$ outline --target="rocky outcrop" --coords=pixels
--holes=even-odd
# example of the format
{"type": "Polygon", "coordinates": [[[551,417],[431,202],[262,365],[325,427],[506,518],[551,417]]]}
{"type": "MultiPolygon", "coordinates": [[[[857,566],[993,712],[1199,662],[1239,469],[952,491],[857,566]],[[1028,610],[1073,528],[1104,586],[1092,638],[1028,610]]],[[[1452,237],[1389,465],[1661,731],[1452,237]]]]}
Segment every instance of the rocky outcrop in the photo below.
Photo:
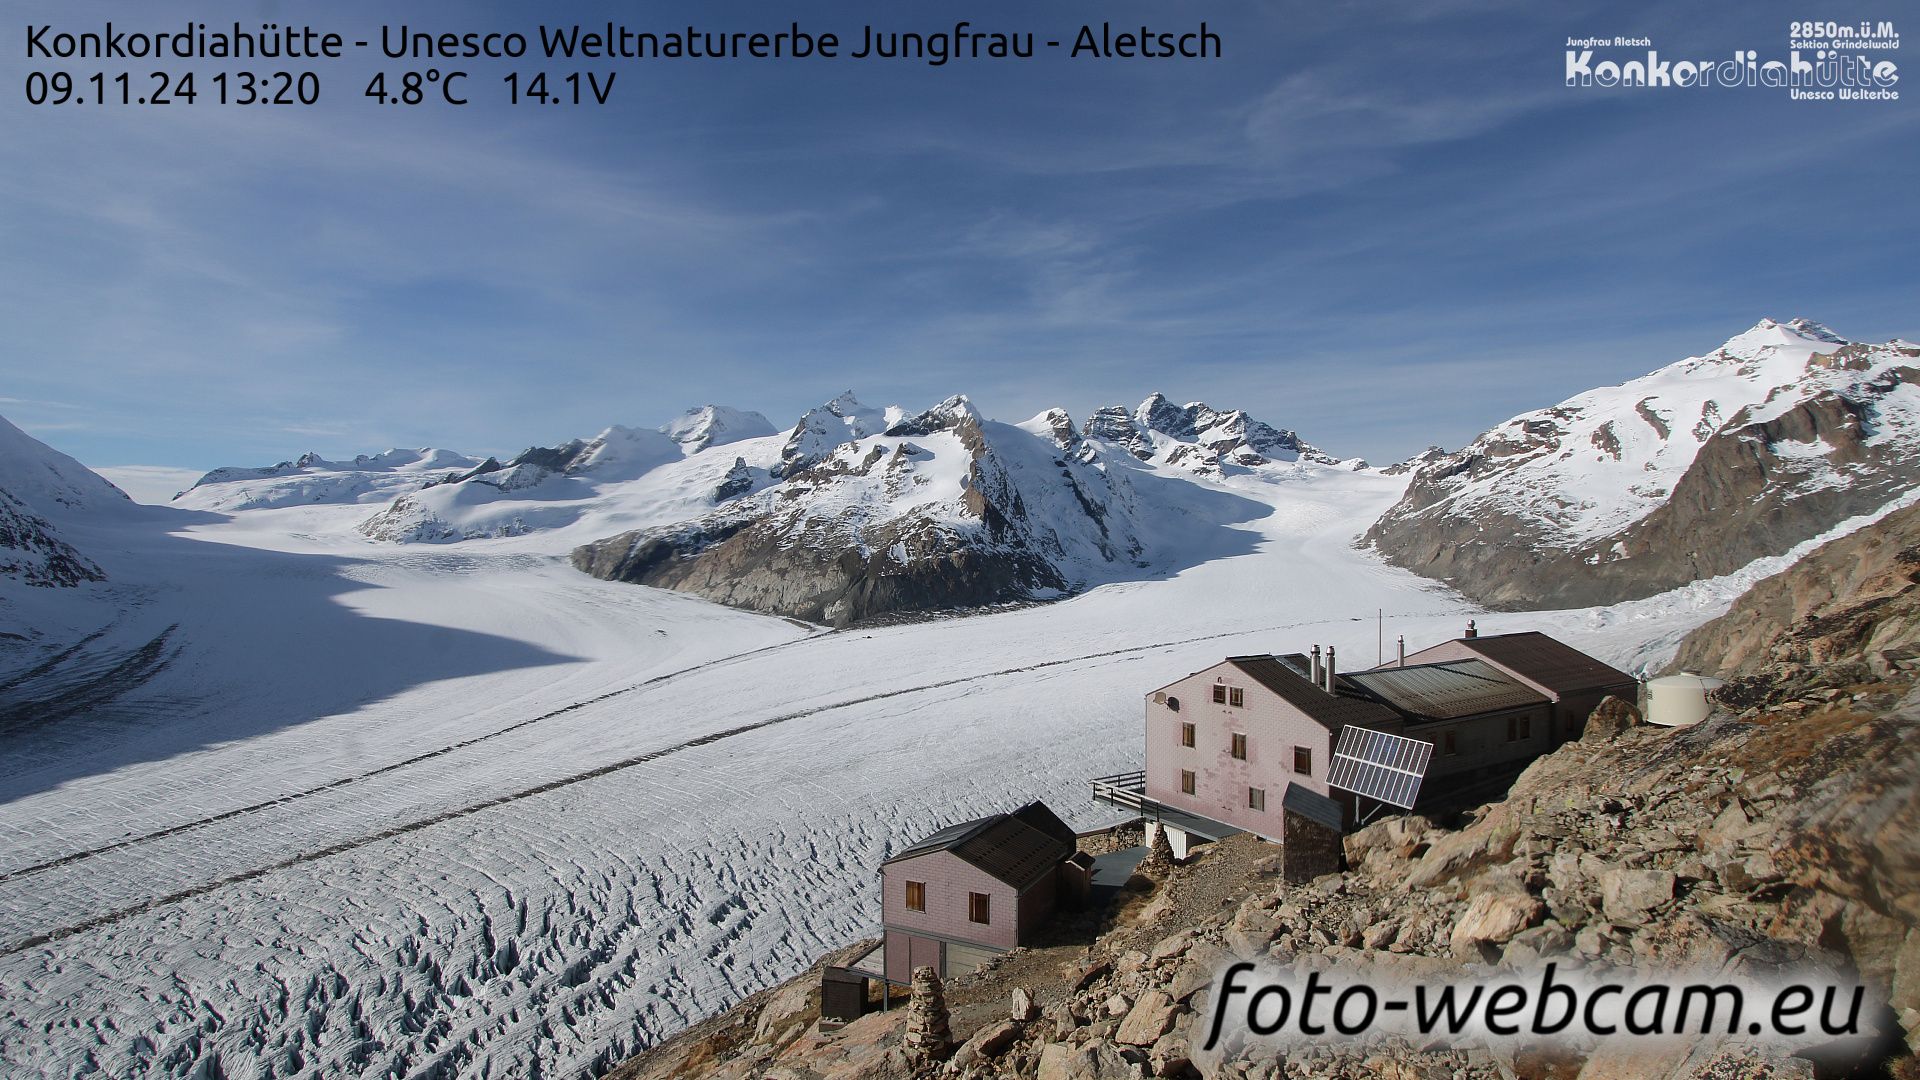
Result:
{"type": "Polygon", "coordinates": [[[717,485],[713,493],[713,502],[720,503],[750,493],[757,485],[755,470],[748,466],[744,458],[736,457],[734,464],[721,483],[717,485]]]}
{"type": "Polygon", "coordinates": [[[1898,341],[1879,345],[1847,343],[1814,323],[1763,323],[1712,354],[1509,421],[1458,452],[1418,466],[1403,498],[1373,525],[1364,538],[1392,562],[1444,581],[1496,609],[1575,607],[1639,598],[1738,569],[1757,558],[1780,554],[1850,518],[1877,510],[1920,482],[1920,346],[1898,341]]]}
{"type": "Polygon", "coordinates": [[[32,586],[49,587],[71,587],[82,583],[106,580],[105,572],[60,536],[54,525],[32,512],[9,492],[0,489],[0,577],[11,577],[32,586]]]}

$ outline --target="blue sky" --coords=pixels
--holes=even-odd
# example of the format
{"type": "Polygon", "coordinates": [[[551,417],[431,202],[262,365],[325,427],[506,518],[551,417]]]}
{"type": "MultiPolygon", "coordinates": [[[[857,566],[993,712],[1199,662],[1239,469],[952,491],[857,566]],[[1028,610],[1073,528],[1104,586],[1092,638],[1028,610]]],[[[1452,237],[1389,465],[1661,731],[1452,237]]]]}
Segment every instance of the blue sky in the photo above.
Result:
{"type": "MultiPolygon", "coordinates": [[[[854,63],[597,61],[620,73],[611,106],[538,110],[493,104],[502,74],[542,64],[468,60],[473,106],[384,110],[359,97],[377,56],[325,63],[321,107],[28,108],[21,96],[23,23],[92,30],[106,16],[170,29],[186,20],[143,5],[33,3],[8,23],[5,169],[0,172],[0,311],[9,331],[0,414],[92,465],[202,468],[425,444],[496,453],[625,424],[655,424],[704,401],[759,409],[780,425],[843,389],[915,408],[960,391],[998,418],[1137,401],[1150,391],[1249,410],[1337,453],[1390,461],[1434,442],[1455,446],[1508,415],[1705,350],[1763,317],[1812,316],[1855,338],[1920,337],[1920,276],[1914,271],[1920,103],[1813,103],[1760,89],[1598,91],[1561,85],[1567,36],[1646,34],[1664,54],[1720,58],[1741,47],[1779,56],[1804,5],[1544,4],[1522,0],[1362,0],[1352,3],[757,4],[566,5],[568,21],[618,17],[638,28],[781,29],[791,19],[856,40],[862,25],[936,31],[962,16],[980,25],[1068,38],[1084,19],[1185,28],[1203,18],[1225,39],[1225,59],[1203,62],[854,63]]],[[[228,4],[199,0],[194,19],[305,22],[364,36],[382,21],[435,29],[532,31],[549,7],[530,4],[228,4]]],[[[1894,4],[1820,11],[1822,19],[1897,18],[1894,4]]]]}

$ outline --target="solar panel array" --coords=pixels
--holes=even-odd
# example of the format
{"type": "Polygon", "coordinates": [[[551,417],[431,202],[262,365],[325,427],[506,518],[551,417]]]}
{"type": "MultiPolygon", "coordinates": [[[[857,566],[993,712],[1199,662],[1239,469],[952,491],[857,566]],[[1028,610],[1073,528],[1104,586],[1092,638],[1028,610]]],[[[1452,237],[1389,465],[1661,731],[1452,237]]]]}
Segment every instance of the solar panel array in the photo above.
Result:
{"type": "Polygon", "coordinates": [[[1413,808],[1434,748],[1431,743],[1351,725],[1342,728],[1328,775],[1328,785],[1407,809],[1413,808]]]}

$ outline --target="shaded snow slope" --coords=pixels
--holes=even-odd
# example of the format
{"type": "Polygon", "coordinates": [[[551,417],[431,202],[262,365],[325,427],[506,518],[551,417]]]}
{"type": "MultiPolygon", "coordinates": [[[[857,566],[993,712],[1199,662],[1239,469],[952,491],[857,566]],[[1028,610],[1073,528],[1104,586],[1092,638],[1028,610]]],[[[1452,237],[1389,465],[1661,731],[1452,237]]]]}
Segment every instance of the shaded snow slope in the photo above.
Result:
{"type": "Polygon", "coordinates": [[[39,515],[59,517],[74,513],[118,511],[131,504],[126,494],[78,461],[27,435],[5,419],[0,417],[0,486],[28,510],[39,515]]]}
{"type": "Polygon", "coordinates": [[[47,446],[0,417],[0,581],[11,581],[34,587],[71,586],[104,579],[106,573],[93,556],[77,548],[69,536],[73,523],[137,516],[139,512],[124,493],[74,459],[47,446]]]}

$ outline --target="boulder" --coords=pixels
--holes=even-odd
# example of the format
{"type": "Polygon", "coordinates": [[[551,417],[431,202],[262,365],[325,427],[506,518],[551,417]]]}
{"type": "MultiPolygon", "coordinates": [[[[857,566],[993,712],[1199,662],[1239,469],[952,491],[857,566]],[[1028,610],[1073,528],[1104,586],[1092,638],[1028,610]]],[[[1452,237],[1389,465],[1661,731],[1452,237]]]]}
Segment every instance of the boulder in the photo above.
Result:
{"type": "Polygon", "coordinates": [[[1451,945],[1456,955],[1477,955],[1481,945],[1502,945],[1541,921],[1545,916],[1545,907],[1540,901],[1527,894],[1494,892],[1478,895],[1454,925],[1451,936],[1451,945]]]}
{"type": "Polygon", "coordinates": [[[1122,1044],[1145,1047],[1154,1045],[1171,1027],[1177,1007],[1169,994],[1156,990],[1143,994],[1127,1013],[1114,1037],[1115,1041],[1122,1044]]]}
{"type": "Polygon", "coordinates": [[[1613,739],[1640,723],[1642,718],[1638,709],[1634,704],[1613,695],[1607,695],[1588,717],[1580,737],[1582,742],[1600,742],[1613,739]]]}
{"type": "Polygon", "coordinates": [[[1083,991],[1112,972],[1112,964],[1109,959],[1101,958],[1085,965],[1076,977],[1071,988],[1076,992],[1083,991]]]}
{"type": "Polygon", "coordinates": [[[1573,949],[1574,936],[1559,924],[1550,922],[1522,931],[1509,941],[1502,955],[1502,963],[1510,967],[1527,967],[1543,959],[1564,955],[1573,949]]]}
{"type": "Polygon", "coordinates": [[[1011,1021],[1002,1021],[984,1027],[973,1034],[955,1053],[953,1061],[962,1068],[985,1057],[997,1057],[1017,1041],[1023,1031],[1021,1025],[1011,1021]]]}
{"type": "Polygon", "coordinates": [[[1607,872],[1601,877],[1603,909],[1607,917],[1614,922],[1636,924],[1643,921],[1647,913],[1674,899],[1677,882],[1676,875],[1669,871],[1645,869],[1617,868],[1607,872]]]}

